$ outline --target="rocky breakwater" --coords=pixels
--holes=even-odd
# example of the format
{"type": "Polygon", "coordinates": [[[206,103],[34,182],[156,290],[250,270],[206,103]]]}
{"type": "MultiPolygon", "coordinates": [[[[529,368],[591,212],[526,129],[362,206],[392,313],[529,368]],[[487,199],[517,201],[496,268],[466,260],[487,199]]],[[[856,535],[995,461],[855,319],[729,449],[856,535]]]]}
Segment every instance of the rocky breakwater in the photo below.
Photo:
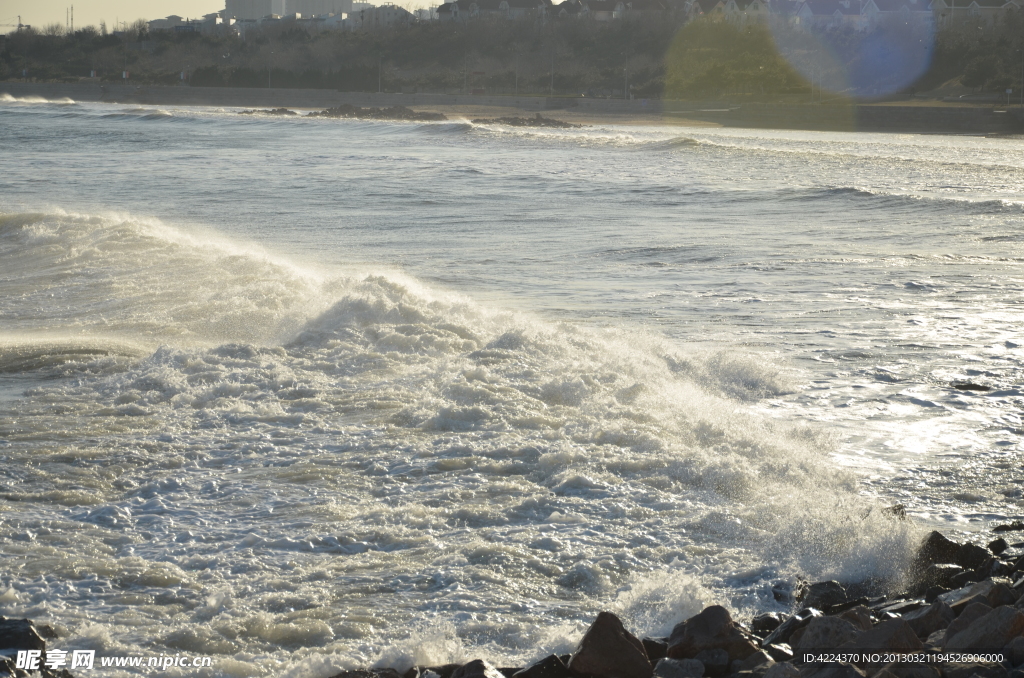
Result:
{"type": "Polygon", "coordinates": [[[535,117],[531,118],[527,117],[506,117],[491,119],[476,119],[472,120],[472,124],[498,124],[517,127],[555,128],[560,129],[583,128],[582,124],[575,124],[555,119],[541,117],[541,113],[537,113],[535,117]]]}
{"type": "MultiPolygon", "coordinates": [[[[775,598],[795,611],[788,614],[773,612],[759,615],[746,624],[734,619],[726,607],[712,606],[676,625],[668,638],[636,638],[613,613],[601,611],[572,654],[548,656],[527,667],[496,667],[481,658],[464,664],[412,668],[408,670],[382,669],[343,672],[335,678],[1024,678],[1024,552],[1024,543],[1009,545],[1003,537],[994,540],[985,548],[969,543],[957,543],[934,531],[923,542],[909,572],[910,589],[899,595],[883,595],[881,581],[844,585],[834,581],[775,587],[775,598]]],[[[1024,529],[1024,525],[1013,524],[997,531],[1024,529]]]]}
{"type": "Polygon", "coordinates": [[[305,117],[344,118],[401,121],[443,121],[448,119],[444,114],[435,112],[417,112],[401,105],[384,108],[361,108],[347,103],[337,107],[330,108],[317,112],[311,112],[305,117]]]}
{"type": "MultiPolygon", "coordinates": [[[[899,595],[883,594],[884,582],[841,583],[833,581],[776,586],[773,590],[780,607],[788,607],[791,613],[767,612],[741,624],[724,606],[711,606],[677,624],[667,638],[637,638],[610,612],[600,612],[571,655],[550,655],[525,667],[497,667],[482,658],[459,664],[345,671],[332,678],[1024,678],[1024,542],[1009,544],[1003,536],[992,540],[987,547],[953,541],[934,531],[924,539],[908,572],[909,588],[899,595]]],[[[45,637],[55,637],[50,627],[0,617],[0,675],[27,676],[12,660],[20,650],[46,652],[45,637]]],[[[38,670],[42,678],[72,678],[65,669],[57,673],[42,665],[38,670]]],[[[1024,524],[1014,523],[994,528],[1001,533],[1024,531],[1024,524]]]]}

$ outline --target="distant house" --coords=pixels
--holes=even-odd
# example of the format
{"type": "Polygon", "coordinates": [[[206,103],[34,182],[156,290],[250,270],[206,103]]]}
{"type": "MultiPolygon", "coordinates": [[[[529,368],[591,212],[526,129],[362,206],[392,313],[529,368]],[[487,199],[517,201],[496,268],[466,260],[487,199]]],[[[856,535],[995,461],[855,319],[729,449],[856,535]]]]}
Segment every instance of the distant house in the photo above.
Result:
{"type": "Polygon", "coordinates": [[[770,11],[766,0],[727,0],[723,11],[727,19],[733,22],[741,25],[753,22],[758,23],[767,21],[770,11]]]}
{"type": "Polygon", "coordinates": [[[350,30],[378,30],[403,25],[409,25],[416,22],[416,17],[406,9],[389,2],[379,6],[354,11],[346,18],[346,28],[350,30]]]}
{"type": "MultiPolygon", "coordinates": [[[[868,19],[859,0],[804,0],[797,9],[795,14],[797,24],[806,28],[822,29],[829,30],[843,28],[847,28],[855,30],[863,30],[868,27],[868,19]]],[[[879,0],[884,3],[889,0],[879,0]]]]}
{"type": "Polygon", "coordinates": [[[163,19],[154,20],[147,23],[149,32],[168,31],[173,31],[176,27],[184,25],[183,17],[176,15],[171,15],[163,19]]]}
{"type": "Polygon", "coordinates": [[[1021,0],[933,0],[930,7],[937,23],[941,25],[948,25],[952,22],[969,21],[993,25],[1001,20],[1005,12],[1013,10],[1020,10],[1023,4],[1021,0]]]}
{"type": "Polygon", "coordinates": [[[896,21],[900,23],[908,23],[923,24],[933,21],[933,11],[926,0],[865,0],[861,11],[868,27],[874,27],[885,21],[896,21]]]}
{"type": "Polygon", "coordinates": [[[481,18],[489,18],[516,19],[535,16],[542,17],[552,15],[554,10],[551,0],[455,0],[437,7],[436,13],[441,22],[462,21],[481,18]]]}
{"type": "Polygon", "coordinates": [[[690,4],[687,13],[689,20],[700,18],[716,20],[721,20],[725,18],[726,0],[693,0],[690,4]]]}

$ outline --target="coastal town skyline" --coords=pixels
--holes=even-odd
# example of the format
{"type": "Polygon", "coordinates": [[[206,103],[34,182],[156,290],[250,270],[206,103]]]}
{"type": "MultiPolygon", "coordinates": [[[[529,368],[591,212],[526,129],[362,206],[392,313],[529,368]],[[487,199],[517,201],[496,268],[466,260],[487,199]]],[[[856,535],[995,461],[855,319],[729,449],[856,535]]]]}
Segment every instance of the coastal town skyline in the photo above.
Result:
{"type": "MultiPolygon", "coordinates": [[[[98,26],[104,21],[109,30],[115,30],[118,21],[130,23],[140,18],[150,21],[172,15],[178,15],[188,18],[198,18],[224,9],[224,3],[213,0],[157,0],[143,3],[132,0],[90,0],[80,3],[72,3],[67,0],[0,0],[0,34],[16,30],[19,18],[22,24],[40,28],[56,23],[63,25],[70,24],[70,10],[73,4],[75,27],[98,26]]],[[[410,10],[429,7],[432,3],[421,0],[397,0],[394,4],[410,10]]]]}

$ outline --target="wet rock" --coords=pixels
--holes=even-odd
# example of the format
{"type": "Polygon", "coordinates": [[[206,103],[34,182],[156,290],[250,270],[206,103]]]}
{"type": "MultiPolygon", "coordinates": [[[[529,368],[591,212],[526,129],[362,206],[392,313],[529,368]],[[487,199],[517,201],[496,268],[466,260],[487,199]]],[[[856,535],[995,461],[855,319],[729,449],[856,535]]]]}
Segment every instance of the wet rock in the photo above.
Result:
{"type": "Polygon", "coordinates": [[[504,678],[503,674],[486,660],[476,659],[465,664],[456,669],[452,674],[451,678],[504,678]]]}
{"type": "Polygon", "coordinates": [[[559,656],[552,654],[542,659],[514,674],[514,678],[571,678],[571,673],[566,665],[559,656]]]}
{"type": "Polygon", "coordinates": [[[967,543],[961,546],[957,562],[966,569],[972,569],[977,568],[986,563],[990,557],[988,550],[974,544],[967,543]]]}
{"type": "Polygon", "coordinates": [[[654,667],[653,678],[700,678],[704,675],[705,669],[704,665],[699,661],[695,659],[679,659],[661,658],[654,667]]]}
{"type": "Polygon", "coordinates": [[[855,639],[862,632],[849,621],[838,617],[819,617],[810,621],[803,631],[798,643],[794,643],[794,649],[799,653],[805,651],[822,651],[831,650],[855,639]]]}
{"type": "Polygon", "coordinates": [[[625,629],[618,617],[608,612],[601,612],[585,635],[568,663],[568,668],[576,674],[598,678],[650,678],[653,670],[642,643],[625,629]]]}
{"type": "Polygon", "coordinates": [[[813,618],[822,616],[821,611],[813,608],[805,608],[794,615],[785,621],[762,642],[762,646],[781,643],[788,643],[795,632],[800,629],[806,626],[813,618]]]}
{"type": "Polygon", "coordinates": [[[865,631],[870,630],[873,626],[871,613],[869,609],[863,606],[857,606],[840,614],[839,618],[843,619],[850,622],[861,631],[865,631]]]}
{"type": "Polygon", "coordinates": [[[670,635],[668,657],[679,659],[695,657],[702,650],[721,649],[726,651],[730,659],[744,659],[758,649],[756,644],[747,635],[740,626],[733,621],[727,609],[717,605],[706,608],[699,614],[676,625],[670,635]]]}
{"type": "Polygon", "coordinates": [[[977,620],[989,613],[993,609],[985,602],[974,602],[964,608],[956,618],[947,628],[942,641],[943,646],[957,634],[966,629],[977,620]]]}
{"type": "Polygon", "coordinates": [[[981,574],[974,570],[962,570],[961,572],[955,575],[950,578],[950,584],[955,587],[959,588],[979,581],[984,578],[981,574]]]}
{"type": "Polygon", "coordinates": [[[770,655],[775,662],[787,662],[793,660],[794,654],[790,646],[785,643],[780,643],[778,644],[772,644],[764,646],[764,651],[770,655]]]}
{"type": "Polygon", "coordinates": [[[1007,524],[1002,524],[994,527],[992,531],[996,533],[1014,531],[1024,531],[1024,522],[1017,520],[1007,524]]]}
{"type": "Polygon", "coordinates": [[[924,600],[906,600],[897,602],[882,608],[879,612],[884,613],[891,613],[895,615],[901,616],[925,606],[924,600]]]}
{"type": "Polygon", "coordinates": [[[948,651],[963,650],[998,650],[1008,644],[1013,638],[1024,634],[1024,613],[1009,606],[1000,606],[992,610],[980,618],[976,620],[965,629],[951,636],[943,648],[948,651]]]}
{"type": "Polygon", "coordinates": [[[845,588],[836,581],[826,581],[812,584],[808,589],[802,601],[805,606],[820,609],[830,608],[832,606],[841,604],[846,601],[847,597],[845,588]]]}
{"type": "Polygon", "coordinates": [[[781,625],[783,618],[781,614],[773,612],[759,615],[752,620],[750,626],[752,632],[760,637],[765,637],[781,625]]]}
{"type": "Polygon", "coordinates": [[[27,619],[10,619],[0,616],[0,648],[19,650],[38,650],[45,651],[46,644],[31,621],[27,619]]]}
{"type": "Polygon", "coordinates": [[[765,673],[763,678],[801,678],[801,672],[797,667],[789,663],[776,663],[765,673]]]}
{"type": "Polygon", "coordinates": [[[649,660],[653,664],[667,656],[668,647],[668,643],[667,639],[657,638],[643,638],[641,641],[649,660]]]}
{"type": "Polygon", "coordinates": [[[775,600],[785,604],[789,604],[796,600],[802,599],[806,589],[806,582],[798,581],[795,585],[785,581],[778,581],[772,584],[772,593],[775,600]]]}
{"type": "Polygon", "coordinates": [[[956,564],[942,563],[937,563],[929,566],[924,572],[922,576],[922,584],[927,587],[936,585],[948,588],[953,588],[952,578],[964,571],[962,567],[956,564]]]}
{"type": "Polygon", "coordinates": [[[938,630],[947,628],[956,617],[951,607],[943,602],[937,601],[928,607],[919,609],[904,615],[903,619],[911,628],[920,639],[925,640],[933,633],[938,630]]]}
{"type": "Polygon", "coordinates": [[[987,545],[988,550],[993,554],[998,555],[1004,552],[1008,548],[1008,544],[1005,539],[1000,537],[994,540],[987,545]]]}
{"type": "Polygon", "coordinates": [[[930,566],[934,564],[958,564],[961,545],[950,540],[937,531],[933,531],[927,536],[919,549],[915,561],[917,571],[923,572],[930,566]]]}
{"type": "Polygon", "coordinates": [[[872,675],[872,678],[896,678],[896,676],[885,668],[883,668],[877,672],[872,675]]]}
{"type": "Polygon", "coordinates": [[[901,619],[893,619],[880,623],[870,630],[859,635],[855,641],[857,648],[864,650],[894,651],[898,652],[919,650],[925,647],[907,622],[901,619]]]}
{"type": "Polygon", "coordinates": [[[432,672],[436,674],[441,678],[451,678],[454,671],[462,666],[459,664],[445,664],[445,665],[430,667],[426,668],[426,671],[432,672]]]}
{"type": "Polygon", "coordinates": [[[950,591],[952,589],[942,586],[932,586],[927,589],[925,593],[925,602],[929,604],[934,603],[942,595],[950,591]]]}
{"type": "Polygon", "coordinates": [[[718,648],[703,650],[697,653],[694,659],[701,662],[705,668],[704,675],[712,678],[720,678],[729,674],[730,664],[730,655],[725,649],[718,648]]]}

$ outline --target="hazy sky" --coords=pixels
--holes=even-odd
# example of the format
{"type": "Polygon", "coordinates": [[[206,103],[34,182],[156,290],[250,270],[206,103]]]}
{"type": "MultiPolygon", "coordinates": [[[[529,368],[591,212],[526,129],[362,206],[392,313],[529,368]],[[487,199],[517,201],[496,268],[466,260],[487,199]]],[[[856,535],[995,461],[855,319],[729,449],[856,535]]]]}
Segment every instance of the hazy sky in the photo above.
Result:
{"type": "MultiPolygon", "coordinates": [[[[104,20],[112,31],[116,19],[130,22],[139,18],[150,20],[173,14],[191,17],[218,11],[224,8],[224,0],[148,0],[144,2],[128,0],[41,0],[0,0],[0,24],[17,24],[17,15],[21,15],[23,23],[39,27],[55,22],[65,24],[66,10],[74,3],[75,26],[99,25],[100,20],[104,20]]],[[[7,33],[15,28],[2,26],[0,32],[7,33]]]]}

